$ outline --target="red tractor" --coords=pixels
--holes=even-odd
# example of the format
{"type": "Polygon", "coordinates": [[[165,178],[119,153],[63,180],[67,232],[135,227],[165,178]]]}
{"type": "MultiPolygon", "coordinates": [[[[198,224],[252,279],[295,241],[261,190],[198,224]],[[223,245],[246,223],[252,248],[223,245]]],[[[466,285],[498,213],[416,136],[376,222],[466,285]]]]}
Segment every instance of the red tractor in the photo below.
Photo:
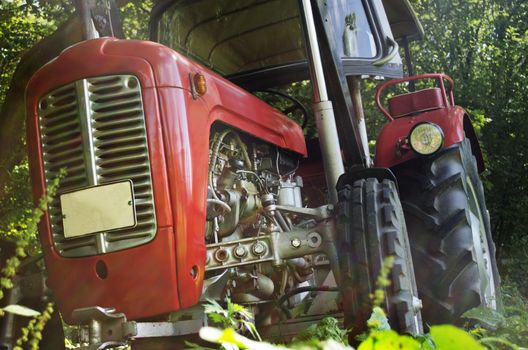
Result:
{"type": "MultiPolygon", "coordinates": [[[[116,22],[101,20],[100,13],[79,2],[87,40],[70,47],[38,71],[27,84],[27,140],[35,200],[42,197],[63,168],[67,172],[39,228],[47,273],[47,283],[66,323],[90,326],[85,339],[93,350],[133,341],[133,347],[150,346],[144,339],[154,337],[175,343],[175,337],[194,334],[207,322],[201,305],[206,299],[229,300],[252,309],[258,330],[268,339],[287,339],[325,316],[334,316],[357,333],[363,331],[371,311],[370,298],[386,256],[395,257],[383,303],[392,328],[415,335],[423,332],[423,325],[458,321],[466,310],[481,305],[496,309],[499,283],[489,222],[479,173],[484,167],[478,141],[467,113],[454,103],[452,79],[442,74],[419,75],[385,82],[377,89],[377,104],[388,120],[377,139],[375,155],[371,161],[361,98],[361,79],[368,76],[399,78],[404,74],[398,47],[405,47],[408,69],[412,73],[408,42],[422,38],[422,30],[407,0],[321,1],[233,0],[157,0],[150,17],[150,41],[121,40],[112,36],[116,22]],[[307,109],[299,100],[273,88],[310,79],[317,136],[307,140],[302,126],[286,116],[293,110],[310,119],[307,109]],[[282,97],[288,106],[280,112],[253,94],[259,90],[282,97]],[[384,90],[397,83],[410,91],[384,100],[384,90]],[[434,81],[434,87],[416,90],[414,81],[434,81]]],[[[9,335],[4,326],[3,340],[9,350],[9,335]]]]}

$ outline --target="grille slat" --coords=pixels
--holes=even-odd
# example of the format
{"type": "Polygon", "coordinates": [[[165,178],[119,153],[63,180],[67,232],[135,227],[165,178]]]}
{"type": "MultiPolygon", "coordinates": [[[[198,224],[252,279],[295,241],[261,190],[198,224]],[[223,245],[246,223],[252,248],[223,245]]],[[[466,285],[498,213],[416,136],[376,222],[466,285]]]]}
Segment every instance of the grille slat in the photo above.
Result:
{"type": "Polygon", "coordinates": [[[67,121],[73,118],[77,115],[78,111],[75,109],[71,109],[73,110],[51,119],[44,119],[46,118],[41,119],[41,126],[48,127],[52,127],[65,121],[67,121]]]}
{"type": "Polygon", "coordinates": [[[132,99],[120,99],[106,102],[102,102],[94,103],[92,106],[94,112],[97,113],[101,112],[101,113],[125,109],[131,108],[138,107],[140,103],[137,98],[138,97],[134,95],[132,99]]]}
{"type": "Polygon", "coordinates": [[[101,103],[108,101],[110,101],[120,99],[126,99],[135,97],[137,98],[140,96],[135,92],[129,92],[125,91],[125,92],[120,91],[115,93],[110,93],[98,96],[94,98],[93,99],[94,102],[101,103]]]}
{"type": "Polygon", "coordinates": [[[80,133],[78,133],[72,136],[76,136],[76,138],[64,140],[61,142],[51,145],[47,144],[43,144],[43,151],[48,154],[51,155],[61,151],[68,147],[74,147],[79,145],[80,140],[81,136],[80,133]]]}
{"type": "MultiPolygon", "coordinates": [[[[63,132],[71,130],[72,127],[76,127],[79,123],[75,120],[71,120],[71,119],[60,124],[52,126],[47,126],[47,133],[50,134],[63,132]]],[[[81,130],[77,130],[75,131],[79,131],[81,130]]]]}
{"type": "Polygon", "coordinates": [[[117,118],[124,118],[133,117],[137,115],[139,113],[143,113],[141,106],[135,106],[137,107],[130,108],[126,108],[119,110],[119,114],[116,114],[116,111],[98,112],[95,115],[95,119],[98,123],[99,122],[105,119],[112,118],[112,119],[117,118]]]}
{"type": "Polygon", "coordinates": [[[95,185],[128,180],[132,181],[136,209],[137,225],[131,228],[102,233],[105,247],[100,252],[95,234],[66,239],[64,235],[62,214],[58,195],[49,205],[49,213],[55,245],[63,256],[72,257],[88,256],[130,248],[147,242],[153,239],[156,233],[156,224],[150,165],[140,84],[136,77],[129,75],[116,75],[90,78],[78,81],[59,88],[44,96],[39,103],[39,116],[46,183],[50,184],[61,168],[66,168],[67,174],[60,184],[58,194],[80,189],[95,185]],[[95,173],[91,173],[90,169],[95,169],[95,173]]]}
{"type": "Polygon", "coordinates": [[[144,132],[144,127],[139,120],[131,124],[129,120],[128,123],[123,122],[119,127],[109,128],[111,129],[104,128],[104,123],[98,122],[96,128],[94,135],[96,139],[103,139],[111,137],[117,137],[124,134],[127,135],[140,133],[140,134],[144,132]]]}
{"type": "Polygon", "coordinates": [[[137,138],[137,135],[130,136],[128,135],[123,135],[119,137],[115,137],[114,139],[98,140],[95,141],[95,146],[99,149],[105,148],[108,147],[114,147],[117,149],[128,146],[132,143],[134,143],[137,138]]]}
{"type": "Polygon", "coordinates": [[[127,154],[130,152],[134,152],[134,153],[138,152],[142,153],[146,151],[146,147],[142,144],[138,144],[136,145],[129,145],[117,148],[114,148],[102,151],[98,149],[96,153],[96,156],[100,157],[103,155],[108,157],[121,155],[123,154],[127,154]]]}
{"type": "Polygon", "coordinates": [[[95,121],[93,126],[97,129],[102,128],[110,130],[116,128],[121,128],[125,125],[135,125],[139,124],[141,125],[142,120],[138,117],[135,118],[132,117],[128,118],[122,118],[111,120],[101,122],[95,121]]]}
{"type": "Polygon", "coordinates": [[[63,151],[56,152],[53,154],[47,154],[47,155],[43,157],[44,161],[54,162],[59,161],[64,158],[75,158],[77,154],[78,159],[82,159],[83,158],[81,154],[79,154],[79,150],[78,147],[74,147],[76,148],[70,148],[63,151]]]}
{"type": "Polygon", "coordinates": [[[48,169],[53,172],[54,171],[58,171],[62,168],[65,167],[70,169],[70,173],[71,171],[72,173],[75,168],[80,167],[79,169],[80,171],[84,164],[84,158],[78,157],[73,157],[69,158],[63,158],[59,161],[51,161],[53,162],[48,161],[47,163],[49,163],[48,169]]]}
{"type": "Polygon", "coordinates": [[[76,103],[71,103],[71,104],[55,106],[55,104],[52,104],[49,106],[52,111],[48,113],[44,113],[42,114],[42,118],[46,120],[50,120],[59,117],[65,113],[72,113],[74,112],[76,107],[77,107],[76,103]]]}
{"type": "Polygon", "coordinates": [[[145,160],[144,156],[140,154],[135,153],[135,154],[120,156],[119,158],[115,159],[107,158],[103,159],[99,159],[97,165],[101,167],[102,168],[111,167],[109,166],[135,161],[141,162],[145,160]]]}
{"type": "Polygon", "coordinates": [[[148,171],[148,163],[144,162],[146,163],[138,164],[131,164],[120,166],[116,166],[108,169],[102,168],[99,169],[98,174],[99,176],[104,178],[107,175],[112,176],[113,174],[117,174],[122,175],[120,174],[134,173],[142,171],[148,171]]]}
{"type": "Polygon", "coordinates": [[[60,132],[57,132],[53,133],[53,131],[47,130],[47,135],[42,137],[42,141],[45,146],[47,146],[51,147],[56,144],[64,141],[65,140],[72,140],[76,135],[80,134],[80,129],[76,127],[77,128],[68,128],[64,130],[60,130],[60,132]]]}
{"type": "Polygon", "coordinates": [[[106,239],[110,242],[115,243],[123,243],[124,240],[137,239],[141,239],[148,238],[150,229],[152,228],[149,228],[143,231],[131,233],[123,237],[121,237],[118,235],[112,236],[110,236],[106,239]]]}

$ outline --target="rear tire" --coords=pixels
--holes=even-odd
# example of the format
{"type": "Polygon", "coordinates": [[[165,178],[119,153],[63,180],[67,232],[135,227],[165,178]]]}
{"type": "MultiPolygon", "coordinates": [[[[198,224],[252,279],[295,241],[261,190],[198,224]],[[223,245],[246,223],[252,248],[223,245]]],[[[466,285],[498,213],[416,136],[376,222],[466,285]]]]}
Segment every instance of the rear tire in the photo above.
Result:
{"type": "Polygon", "coordinates": [[[499,306],[499,278],[495,257],[495,247],[492,241],[488,211],[486,209],[483,187],[478,174],[475,158],[472,154],[469,140],[465,140],[429,159],[418,159],[394,168],[398,181],[410,239],[419,293],[423,303],[423,319],[428,324],[451,323],[460,323],[461,314],[470,309],[482,305],[496,310],[499,306]]]}
{"type": "Polygon", "coordinates": [[[395,261],[388,277],[391,283],[385,290],[385,301],[383,306],[386,311],[391,327],[401,332],[416,334],[423,332],[417,291],[407,233],[402,209],[394,182],[387,179],[380,183],[377,179],[369,178],[356,181],[352,184],[346,184],[339,189],[338,223],[339,253],[342,277],[341,285],[343,300],[343,306],[346,328],[352,328],[355,335],[368,329],[366,323],[372,311],[372,306],[369,296],[376,288],[376,280],[379,275],[385,258],[394,255],[395,261]]]}

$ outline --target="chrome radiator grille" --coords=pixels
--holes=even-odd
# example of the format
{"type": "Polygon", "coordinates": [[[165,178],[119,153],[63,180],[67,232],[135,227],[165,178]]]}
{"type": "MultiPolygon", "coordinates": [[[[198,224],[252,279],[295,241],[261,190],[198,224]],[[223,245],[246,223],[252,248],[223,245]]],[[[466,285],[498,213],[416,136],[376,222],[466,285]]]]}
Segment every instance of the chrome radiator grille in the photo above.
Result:
{"type": "Polygon", "coordinates": [[[54,243],[62,256],[77,257],[105,253],[129,248],[148,242],[154,238],[156,231],[156,224],[150,165],[140,84],[136,77],[129,75],[115,75],[84,79],[61,87],[44,96],[39,102],[39,117],[46,184],[50,183],[57,175],[61,168],[66,168],[68,174],[61,182],[57,197],[48,205],[54,243]],[[133,183],[137,220],[135,228],[123,229],[66,239],[63,232],[61,208],[59,198],[61,193],[96,185],[130,179],[133,183]]]}

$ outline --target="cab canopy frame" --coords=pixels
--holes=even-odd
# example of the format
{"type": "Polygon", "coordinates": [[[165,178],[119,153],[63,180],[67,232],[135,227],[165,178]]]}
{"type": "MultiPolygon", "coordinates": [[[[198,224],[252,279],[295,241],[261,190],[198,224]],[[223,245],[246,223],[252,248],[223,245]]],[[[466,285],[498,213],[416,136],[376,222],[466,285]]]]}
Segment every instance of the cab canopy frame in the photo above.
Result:
{"type": "MultiPolygon", "coordinates": [[[[276,72],[290,77],[290,81],[309,78],[305,42],[303,36],[302,21],[297,0],[159,0],[153,8],[150,24],[150,40],[161,42],[224,76],[240,83],[238,78],[264,72],[276,72]]],[[[332,36],[333,49],[343,63],[345,75],[378,75],[390,77],[400,77],[402,73],[401,61],[397,55],[398,43],[405,37],[409,41],[419,39],[423,36],[423,31],[407,0],[365,0],[357,1],[336,0],[332,1],[317,1],[315,8],[324,20],[325,31],[332,36]],[[355,36],[355,43],[346,43],[351,35],[355,36]]]]}

